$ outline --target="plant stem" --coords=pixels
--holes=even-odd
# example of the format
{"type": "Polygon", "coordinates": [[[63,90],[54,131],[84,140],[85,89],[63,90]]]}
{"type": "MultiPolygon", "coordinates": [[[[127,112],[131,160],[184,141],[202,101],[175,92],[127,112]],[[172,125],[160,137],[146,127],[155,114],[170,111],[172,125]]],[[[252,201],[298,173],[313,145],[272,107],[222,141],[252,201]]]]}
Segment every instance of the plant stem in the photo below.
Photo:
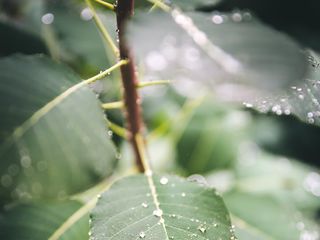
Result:
{"type": "Polygon", "coordinates": [[[125,38],[125,30],[126,24],[129,18],[133,15],[134,11],[134,0],[118,0],[116,4],[116,8],[118,33],[119,42],[120,58],[124,60],[126,59],[130,61],[128,64],[121,66],[121,70],[122,82],[124,90],[124,102],[126,118],[129,131],[129,140],[131,143],[134,152],[136,164],[140,172],[145,172],[145,165],[143,161],[143,156],[141,156],[141,147],[137,140],[137,136],[143,136],[142,132],[143,126],[142,113],[140,103],[140,98],[136,88],[138,84],[138,80],[136,74],[134,60],[132,54],[125,38]]]}

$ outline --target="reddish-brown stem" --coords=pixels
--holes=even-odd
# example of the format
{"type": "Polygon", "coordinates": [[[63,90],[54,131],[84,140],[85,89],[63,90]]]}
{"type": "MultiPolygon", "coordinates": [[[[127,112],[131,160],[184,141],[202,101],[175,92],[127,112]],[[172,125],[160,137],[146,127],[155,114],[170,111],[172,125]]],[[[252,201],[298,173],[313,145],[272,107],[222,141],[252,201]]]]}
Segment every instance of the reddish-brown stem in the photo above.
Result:
{"type": "Polygon", "coordinates": [[[124,90],[124,95],[125,111],[127,123],[130,134],[129,139],[133,148],[134,154],[135,154],[136,164],[140,172],[142,172],[145,170],[141,154],[137,140],[137,136],[142,133],[143,124],[142,117],[142,113],[140,103],[140,98],[136,88],[138,81],[135,69],[135,66],[133,57],[125,37],[125,27],[128,20],[134,13],[134,0],[118,0],[116,4],[116,8],[118,33],[120,56],[121,59],[128,59],[129,63],[125,65],[121,66],[122,83],[124,90]]]}

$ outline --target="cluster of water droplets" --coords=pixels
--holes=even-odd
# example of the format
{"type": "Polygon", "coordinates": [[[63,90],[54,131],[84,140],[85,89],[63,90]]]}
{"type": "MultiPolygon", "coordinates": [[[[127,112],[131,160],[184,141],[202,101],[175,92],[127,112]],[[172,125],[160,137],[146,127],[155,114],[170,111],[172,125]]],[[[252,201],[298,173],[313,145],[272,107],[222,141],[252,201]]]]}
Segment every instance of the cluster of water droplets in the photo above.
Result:
{"type": "Polygon", "coordinates": [[[19,161],[13,162],[3,169],[2,168],[2,173],[0,177],[0,183],[2,187],[8,191],[13,199],[31,199],[31,198],[39,195],[43,192],[44,188],[41,183],[34,179],[30,185],[25,182],[21,182],[20,180],[23,176],[31,178],[37,173],[41,173],[47,170],[47,162],[42,160],[38,161],[34,161],[31,157],[27,148],[21,144],[18,144],[17,147],[18,147],[19,161]]]}
{"type": "Polygon", "coordinates": [[[247,108],[253,108],[263,113],[271,112],[277,115],[289,115],[293,114],[297,116],[308,123],[312,124],[320,122],[320,108],[318,92],[320,84],[320,81],[316,81],[306,80],[306,85],[299,87],[295,86],[291,86],[290,91],[283,96],[277,97],[266,97],[262,99],[257,99],[253,101],[247,101],[242,104],[247,108]]]}

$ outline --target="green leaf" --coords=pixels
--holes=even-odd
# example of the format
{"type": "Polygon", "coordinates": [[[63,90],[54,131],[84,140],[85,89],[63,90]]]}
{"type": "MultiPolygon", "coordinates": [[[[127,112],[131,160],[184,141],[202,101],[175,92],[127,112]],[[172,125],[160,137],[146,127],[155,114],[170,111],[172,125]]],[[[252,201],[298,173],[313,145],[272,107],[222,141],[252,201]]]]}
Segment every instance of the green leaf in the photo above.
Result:
{"type": "MultiPolygon", "coordinates": [[[[19,239],[28,240],[42,240],[47,239],[73,214],[81,207],[81,203],[74,201],[67,201],[69,202],[47,203],[38,202],[30,204],[22,204],[1,212],[0,213],[0,239],[15,240],[19,239]]],[[[88,224],[89,214],[86,214],[81,218],[58,239],[63,240],[88,240],[89,222],[88,224]]]]}
{"type": "Polygon", "coordinates": [[[212,189],[208,187],[199,185],[174,176],[154,176],[137,175],[125,178],[117,182],[100,198],[96,207],[93,211],[91,215],[92,222],[91,227],[92,237],[97,240],[102,239],[124,239],[128,240],[135,239],[151,239],[155,240],[174,239],[235,239],[231,227],[228,213],[220,196],[212,189]]]}
{"type": "Polygon", "coordinates": [[[313,124],[320,126],[320,68],[319,70],[320,62],[320,58],[318,54],[309,50],[309,63],[310,61],[308,72],[305,77],[302,81],[296,84],[290,85],[292,86],[281,93],[277,94],[273,94],[268,97],[257,97],[249,99],[245,105],[248,107],[257,109],[258,111],[265,112],[272,112],[277,115],[288,115],[292,114],[296,116],[301,120],[308,123],[313,124]]]}
{"type": "MultiPolygon", "coordinates": [[[[181,82],[180,88],[184,88],[190,80],[203,83],[215,90],[221,86],[225,87],[225,93],[230,91],[230,85],[242,86],[247,92],[253,87],[264,90],[276,90],[285,87],[303,78],[307,69],[307,57],[301,51],[299,45],[285,35],[268,27],[257,21],[248,13],[236,12],[232,14],[204,13],[190,13],[184,14],[174,9],[171,14],[160,13],[150,14],[136,14],[133,22],[130,26],[128,36],[137,55],[143,63],[146,79],[169,79],[181,82]],[[148,35],[148,42],[143,38],[148,35]]],[[[188,90],[193,91],[195,87],[188,90]]]]}
{"type": "Polygon", "coordinates": [[[36,35],[14,25],[14,24],[7,22],[0,22],[0,36],[1,34],[0,42],[1,48],[0,52],[0,56],[6,56],[15,53],[19,53],[17,52],[28,54],[43,53],[47,53],[48,51],[43,41],[36,35]]]}
{"type": "Polygon", "coordinates": [[[63,197],[86,189],[99,181],[104,177],[110,175],[113,169],[116,159],[114,146],[107,134],[107,129],[104,115],[99,102],[93,92],[86,86],[80,87],[77,91],[71,92],[70,88],[80,81],[80,78],[67,68],[57,64],[42,56],[25,56],[17,55],[12,57],[5,58],[0,60],[0,101],[2,105],[0,112],[0,174],[1,182],[0,195],[2,201],[9,196],[16,198],[43,197],[63,197]]]}
{"type": "Polygon", "coordinates": [[[314,222],[306,218],[289,204],[283,204],[268,195],[251,194],[234,191],[224,195],[224,198],[229,209],[233,223],[237,226],[236,233],[239,239],[262,240],[274,240],[278,239],[285,240],[312,239],[316,239],[319,234],[319,229],[314,222]]]}
{"type": "Polygon", "coordinates": [[[316,212],[320,207],[319,197],[317,191],[319,191],[320,175],[317,169],[298,162],[294,160],[278,156],[271,155],[260,150],[255,145],[249,144],[243,144],[241,149],[242,155],[241,153],[237,162],[236,162],[234,171],[236,176],[234,184],[236,189],[243,192],[269,195],[281,202],[285,204],[289,202],[297,209],[308,212],[316,212]]]}
{"type": "Polygon", "coordinates": [[[213,170],[217,170],[227,168],[233,165],[237,157],[238,150],[238,146],[241,140],[243,140],[248,122],[248,116],[243,112],[232,110],[227,110],[224,105],[214,104],[210,101],[206,100],[198,108],[194,109],[191,117],[184,125],[179,122],[172,128],[177,131],[180,127],[181,133],[176,141],[177,162],[189,174],[193,174],[197,173],[202,174],[213,170]]]}

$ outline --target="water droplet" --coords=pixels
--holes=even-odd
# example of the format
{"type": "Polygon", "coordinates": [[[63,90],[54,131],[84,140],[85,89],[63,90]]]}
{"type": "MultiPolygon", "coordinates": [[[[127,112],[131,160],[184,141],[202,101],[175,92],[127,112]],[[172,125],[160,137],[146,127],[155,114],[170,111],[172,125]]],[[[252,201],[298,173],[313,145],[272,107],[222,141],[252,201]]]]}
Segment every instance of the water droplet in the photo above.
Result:
{"type": "Polygon", "coordinates": [[[10,175],[6,174],[2,176],[1,179],[1,183],[3,187],[9,187],[12,183],[12,177],[10,175]]]}
{"type": "Polygon", "coordinates": [[[205,233],[206,232],[206,228],[204,226],[200,225],[198,228],[198,229],[201,233],[205,233]]]}
{"type": "Polygon", "coordinates": [[[147,208],[148,206],[148,204],[147,203],[143,203],[140,205],[144,208],[147,208]]]}
{"type": "Polygon", "coordinates": [[[310,172],[307,176],[304,181],[304,187],[307,191],[312,193],[314,195],[320,197],[320,174],[315,172],[310,172]]]}
{"type": "Polygon", "coordinates": [[[113,136],[113,132],[110,130],[107,132],[109,137],[112,137],[113,136]]]}
{"type": "Polygon", "coordinates": [[[284,112],[285,115],[290,115],[291,113],[292,112],[288,109],[285,109],[284,112]]]}
{"type": "Polygon", "coordinates": [[[21,166],[25,168],[29,168],[31,165],[31,158],[27,155],[23,155],[25,156],[22,156],[20,160],[21,166]]]}
{"type": "Polygon", "coordinates": [[[245,102],[243,102],[243,105],[248,108],[252,108],[253,106],[253,104],[245,102]]]}
{"type": "Polygon", "coordinates": [[[313,118],[314,116],[315,115],[311,112],[308,112],[307,115],[308,118],[313,118]]]}
{"type": "Polygon", "coordinates": [[[153,211],[153,215],[157,217],[161,217],[163,213],[164,212],[160,209],[157,209],[153,211]]]}
{"type": "Polygon", "coordinates": [[[9,166],[8,169],[8,173],[12,176],[16,176],[19,172],[19,166],[15,164],[13,164],[9,166]]]}
{"type": "Polygon", "coordinates": [[[41,18],[42,23],[48,25],[52,24],[54,20],[54,15],[51,13],[47,13],[45,14],[44,14],[41,18]]]}
{"type": "Polygon", "coordinates": [[[38,170],[39,171],[43,171],[47,169],[47,162],[43,161],[38,161],[40,162],[37,162],[36,166],[38,170]]]}
{"type": "Polygon", "coordinates": [[[236,13],[233,13],[231,17],[234,22],[241,22],[242,20],[242,15],[238,12],[234,12],[236,13]]]}
{"type": "Polygon", "coordinates": [[[205,178],[202,176],[198,174],[194,174],[190,176],[186,179],[189,181],[198,183],[200,185],[204,186],[208,186],[208,184],[205,178]]]}
{"type": "Polygon", "coordinates": [[[222,24],[223,22],[223,17],[220,15],[216,14],[212,16],[212,22],[216,24],[222,24]]]}
{"type": "Polygon", "coordinates": [[[85,8],[82,10],[80,15],[82,20],[87,21],[91,20],[93,18],[93,14],[91,10],[89,9],[91,8],[86,7],[88,8],[85,8]]]}
{"type": "Polygon", "coordinates": [[[156,71],[160,71],[164,70],[167,66],[168,64],[166,58],[160,53],[155,51],[151,51],[146,57],[146,63],[148,67],[152,70],[156,71]]]}
{"type": "Polygon", "coordinates": [[[298,95],[299,99],[303,100],[304,99],[304,95],[300,94],[298,95]]]}
{"type": "Polygon", "coordinates": [[[160,184],[165,185],[167,184],[169,180],[167,180],[169,179],[165,177],[161,177],[160,182],[160,184]]]}
{"type": "Polygon", "coordinates": [[[183,192],[182,194],[181,192],[181,196],[184,197],[186,196],[186,193],[183,192]]]}
{"type": "Polygon", "coordinates": [[[275,113],[280,110],[281,110],[281,106],[279,105],[274,105],[271,110],[273,111],[271,112],[275,112],[275,113]]]}
{"type": "Polygon", "coordinates": [[[121,153],[117,153],[116,155],[116,159],[120,160],[122,157],[121,153]]]}
{"type": "Polygon", "coordinates": [[[249,21],[252,19],[252,16],[250,12],[244,12],[243,15],[244,20],[249,21]]]}
{"type": "Polygon", "coordinates": [[[139,238],[143,239],[144,237],[145,239],[146,234],[144,232],[140,232],[139,234],[139,238]]]}
{"type": "Polygon", "coordinates": [[[308,123],[313,124],[315,122],[314,118],[307,118],[308,123]]]}

